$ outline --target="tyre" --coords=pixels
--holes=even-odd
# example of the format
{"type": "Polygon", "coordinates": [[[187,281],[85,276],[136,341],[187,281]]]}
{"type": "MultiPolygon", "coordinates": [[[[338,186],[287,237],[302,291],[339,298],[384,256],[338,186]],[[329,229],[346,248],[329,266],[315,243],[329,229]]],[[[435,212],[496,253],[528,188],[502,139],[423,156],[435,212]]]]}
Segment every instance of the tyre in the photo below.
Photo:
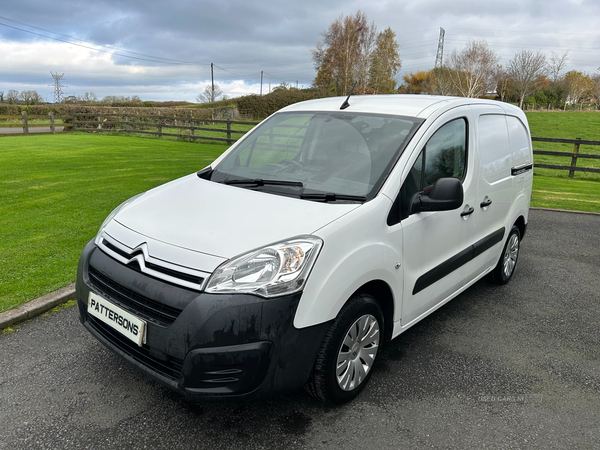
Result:
{"type": "Polygon", "coordinates": [[[310,394],[321,401],[328,403],[344,403],[350,401],[359,394],[368,382],[381,345],[383,340],[383,316],[380,306],[372,296],[364,293],[354,295],[342,309],[328,331],[320,349],[310,378],[305,388],[310,394]]]}
{"type": "Polygon", "coordinates": [[[519,229],[515,226],[513,226],[507,240],[500,258],[498,264],[490,274],[489,279],[493,282],[500,285],[505,284],[510,280],[516,267],[520,246],[520,239],[521,237],[519,229]]]}

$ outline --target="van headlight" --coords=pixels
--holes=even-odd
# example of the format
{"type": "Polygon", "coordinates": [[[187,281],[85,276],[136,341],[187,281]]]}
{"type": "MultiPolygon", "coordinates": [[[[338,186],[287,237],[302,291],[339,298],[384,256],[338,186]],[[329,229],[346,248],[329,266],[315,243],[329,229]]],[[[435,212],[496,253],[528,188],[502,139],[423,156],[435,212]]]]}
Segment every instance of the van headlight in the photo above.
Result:
{"type": "Polygon", "coordinates": [[[118,213],[135,200],[144,194],[145,192],[134,196],[126,200],[114,209],[106,218],[103,222],[98,231],[94,242],[97,246],[98,244],[102,233],[106,227],[118,213]]]}
{"type": "Polygon", "coordinates": [[[250,293],[269,298],[297,292],[302,290],[323,243],[322,239],[312,236],[302,236],[267,246],[236,257],[224,263],[215,270],[207,284],[206,292],[213,293],[250,293]]]}

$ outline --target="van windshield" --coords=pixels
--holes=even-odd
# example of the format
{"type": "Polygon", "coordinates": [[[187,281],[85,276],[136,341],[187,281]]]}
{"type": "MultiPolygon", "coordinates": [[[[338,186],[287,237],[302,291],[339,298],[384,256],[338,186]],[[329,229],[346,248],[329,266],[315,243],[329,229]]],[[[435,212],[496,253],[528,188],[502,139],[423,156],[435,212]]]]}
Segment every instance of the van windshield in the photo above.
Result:
{"type": "Polygon", "coordinates": [[[291,112],[276,114],[256,128],[215,168],[210,180],[242,187],[285,195],[297,196],[308,200],[341,202],[364,201],[374,197],[422,120],[410,117],[342,112],[291,112]]]}

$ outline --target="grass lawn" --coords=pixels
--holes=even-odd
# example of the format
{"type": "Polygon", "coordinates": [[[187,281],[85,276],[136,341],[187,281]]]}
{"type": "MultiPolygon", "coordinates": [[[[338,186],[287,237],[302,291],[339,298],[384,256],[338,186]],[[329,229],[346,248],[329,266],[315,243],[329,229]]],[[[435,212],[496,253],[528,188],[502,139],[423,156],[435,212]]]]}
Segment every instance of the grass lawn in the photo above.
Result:
{"type": "MultiPolygon", "coordinates": [[[[71,134],[0,137],[0,312],[15,307],[24,302],[64,286],[75,280],[77,260],[83,247],[96,233],[101,223],[111,210],[127,198],[173,179],[193,172],[207,165],[226,149],[226,145],[180,142],[164,139],[78,133],[71,134]]],[[[532,206],[600,212],[600,178],[576,172],[575,179],[567,178],[568,172],[535,169],[532,206]]],[[[527,113],[534,136],[600,140],[600,113],[554,112],[527,113]]],[[[534,143],[534,149],[549,148],[560,152],[556,144],[534,143]]],[[[581,153],[600,153],[600,148],[582,148],[581,153]]],[[[556,158],[559,164],[570,164],[570,159],[556,158]]],[[[572,145],[566,145],[567,151],[572,151],[572,145]]],[[[537,155],[534,162],[541,162],[537,155]]]]}
{"type": "MultiPolygon", "coordinates": [[[[534,187],[532,199],[532,206],[596,212],[600,212],[600,174],[592,173],[576,172],[573,179],[568,178],[568,171],[534,168],[534,187]]],[[[600,112],[526,112],[530,126],[532,136],[553,138],[593,140],[600,141],[600,112]]],[[[537,142],[533,142],[534,150],[544,150],[573,153],[573,144],[561,144],[537,142]]],[[[571,162],[571,157],[558,157],[542,155],[534,155],[534,163],[556,164],[569,166],[571,162]]],[[[578,159],[578,166],[600,168],[600,159],[578,159]]],[[[587,146],[581,145],[579,153],[600,155],[600,146],[587,146]]]]}
{"type": "Polygon", "coordinates": [[[64,286],[75,280],[77,260],[83,247],[96,233],[101,223],[114,207],[133,195],[205,167],[226,149],[225,145],[187,143],[163,140],[80,134],[3,137],[0,138],[0,242],[0,312],[15,307],[24,302],[64,286]]]}
{"type": "Polygon", "coordinates": [[[535,175],[534,179],[531,206],[538,207],[556,208],[560,209],[595,212],[600,213],[600,182],[592,180],[562,178],[550,176],[535,175]]]}
{"type": "MultiPolygon", "coordinates": [[[[584,140],[591,140],[600,141],[600,112],[557,112],[526,112],[529,122],[532,136],[539,137],[569,139],[580,138],[584,140]]],[[[563,144],[539,142],[533,142],[534,150],[543,150],[573,153],[574,144],[563,144]]],[[[534,162],[540,164],[552,164],[570,166],[571,162],[571,157],[559,157],[544,155],[535,155],[534,162]]],[[[549,177],[568,178],[568,170],[560,170],[536,168],[535,174],[549,177]]],[[[594,173],[576,172],[573,179],[594,181],[599,182],[597,188],[600,192],[600,173],[594,173]]],[[[583,167],[600,168],[600,159],[589,159],[579,158],[577,165],[583,167]]],[[[600,146],[580,145],[579,154],[587,154],[600,155],[600,146]]]]}

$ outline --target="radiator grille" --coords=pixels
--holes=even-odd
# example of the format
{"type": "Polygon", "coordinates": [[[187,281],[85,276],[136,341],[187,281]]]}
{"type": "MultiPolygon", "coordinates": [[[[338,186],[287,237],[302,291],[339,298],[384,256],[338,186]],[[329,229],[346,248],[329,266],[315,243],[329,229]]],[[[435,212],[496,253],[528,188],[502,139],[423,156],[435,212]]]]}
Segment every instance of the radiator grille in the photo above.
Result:
{"type": "Polygon", "coordinates": [[[139,317],[150,322],[163,326],[169,326],[175,321],[181,312],[181,310],[170,306],[136,293],[103,275],[93,267],[89,265],[89,276],[91,284],[104,296],[108,299],[139,317]]]}

